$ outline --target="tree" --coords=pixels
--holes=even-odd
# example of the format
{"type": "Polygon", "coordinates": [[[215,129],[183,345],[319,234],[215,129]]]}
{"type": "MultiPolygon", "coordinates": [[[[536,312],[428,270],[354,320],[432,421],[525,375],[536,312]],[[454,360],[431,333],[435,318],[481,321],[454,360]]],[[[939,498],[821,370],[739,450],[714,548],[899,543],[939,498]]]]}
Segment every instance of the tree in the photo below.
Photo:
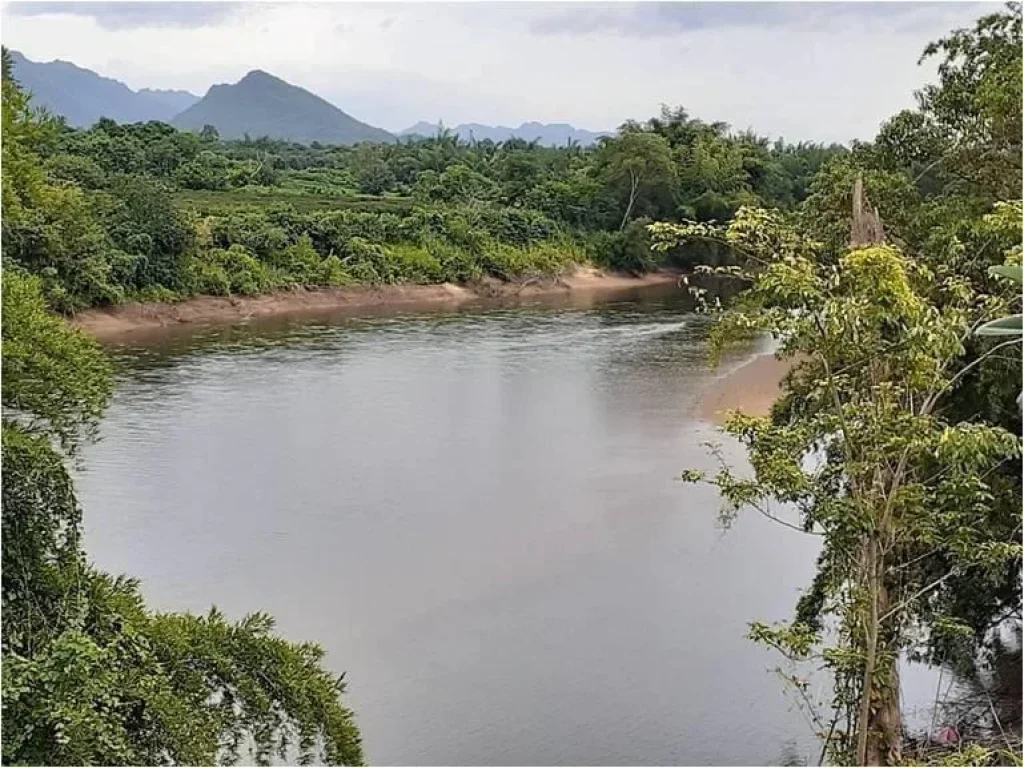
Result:
{"type": "Polygon", "coordinates": [[[765,210],[742,209],[728,226],[652,224],[656,247],[664,249],[690,238],[718,240],[733,249],[743,266],[720,271],[741,276],[750,283],[739,308],[726,312],[716,330],[716,345],[752,331],[767,331],[782,342],[778,356],[795,362],[771,415],[760,419],[733,413],[724,430],[746,446],[754,477],[744,477],[723,464],[717,474],[687,471],[684,480],[711,482],[722,495],[726,520],[748,507],[797,530],[823,538],[815,581],[799,602],[794,622],[773,627],[754,623],[750,634],[796,660],[817,659],[832,672],[835,683],[831,719],[818,722],[834,760],[861,765],[898,765],[903,739],[897,664],[902,653],[922,658],[935,640],[978,642],[974,628],[954,612],[958,577],[979,586],[998,584],[1008,570],[1020,569],[1019,485],[1003,482],[994,471],[1020,457],[1019,439],[998,425],[951,420],[945,404],[969,370],[1009,344],[993,344],[974,360],[964,360],[965,346],[979,324],[1020,298],[1010,290],[984,295],[966,289],[957,301],[934,302],[931,270],[875,237],[835,254],[765,210]],[[1015,529],[988,512],[998,496],[1017,498],[1015,529]]]}
{"type": "Polygon", "coordinates": [[[938,69],[939,83],[925,87],[918,95],[920,109],[943,144],[939,157],[935,159],[955,180],[991,191],[996,199],[1012,199],[1020,188],[1022,148],[1022,5],[1018,2],[1007,3],[1005,11],[985,15],[970,29],[960,29],[927,47],[922,57],[943,56],[938,69]]]}
{"type": "Polygon", "coordinates": [[[315,644],[287,642],[272,635],[273,620],[259,613],[232,623],[214,609],[205,616],[151,613],[145,606],[136,581],[99,572],[88,563],[81,544],[81,513],[66,462],[94,431],[111,393],[111,367],[96,343],[48,312],[39,280],[8,262],[3,271],[2,386],[2,648],[3,762],[33,764],[206,764],[237,760],[245,749],[262,765],[275,755],[286,761],[350,764],[362,762],[360,738],[351,713],[339,700],[345,684],[323,667],[323,651],[315,644]]]}
{"type": "Polygon", "coordinates": [[[452,164],[441,175],[428,172],[421,174],[416,187],[416,196],[425,201],[451,203],[474,206],[494,200],[497,195],[497,185],[487,177],[461,164],[452,164]]]}
{"type": "Polygon", "coordinates": [[[120,249],[134,256],[134,269],[123,278],[134,287],[142,288],[152,285],[162,285],[168,288],[179,288],[184,256],[195,240],[194,227],[186,215],[176,207],[165,185],[144,177],[123,176],[115,178],[110,189],[110,204],[103,213],[104,223],[109,236],[120,249]]]}
{"type": "Polygon", "coordinates": [[[620,195],[625,198],[625,208],[618,231],[624,230],[636,203],[642,193],[666,187],[675,180],[675,169],[672,160],[670,147],[664,138],[655,134],[637,130],[626,130],[618,138],[606,140],[601,149],[604,175],[608,182],[621,190],[620,195]]]}

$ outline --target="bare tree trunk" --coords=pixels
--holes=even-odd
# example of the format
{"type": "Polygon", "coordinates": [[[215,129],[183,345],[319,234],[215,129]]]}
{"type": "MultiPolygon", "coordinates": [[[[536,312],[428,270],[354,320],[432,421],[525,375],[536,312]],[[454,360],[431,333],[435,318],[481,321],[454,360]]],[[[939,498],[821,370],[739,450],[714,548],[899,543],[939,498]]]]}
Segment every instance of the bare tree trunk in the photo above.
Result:
{"type": "Polygon", "coordinates": [[[626,225],[636,199],[639,182],[639,176],[634,172],[630,170],[631,187],[628,205],[622,220],[619,231],[622,232],[626,225]]]}
{"type": "Polygon", "coordinates": [[[851,235],[850,244],[851,248],[860,248],[875,245],[882,245],[886,241],[879,213],[867,200],[863,190],[863,181],[859,175],[854,186],[853,195],[851,235]]]}

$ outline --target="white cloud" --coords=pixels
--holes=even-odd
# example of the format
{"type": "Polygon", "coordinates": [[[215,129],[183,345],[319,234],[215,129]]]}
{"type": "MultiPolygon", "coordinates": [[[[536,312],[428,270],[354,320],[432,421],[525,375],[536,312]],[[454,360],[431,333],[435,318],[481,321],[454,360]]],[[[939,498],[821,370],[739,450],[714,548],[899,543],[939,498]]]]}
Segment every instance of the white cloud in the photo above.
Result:
{"type": "Polygon", "coordinates": [[[644,119],[656,113],[661,103],[685,106],[692,115],[791,139],[842,140],[872,137],[882,119],[913,102],[912,91],[933,77],[934,65],[916,65],[924,44],[998,6],[978,4],[851,4],[847,6],[812,4],[594,6],[589,4],[236,4],[225,14],[202,2],[190,18],[186,3],[167,5],[148,22],[144,11],[120,12],[114,20],[109,9],[64,3],[48,13],[5,5],[3,41],[35,60],[65,59],[138,87],[186,88],[200,94],[216,82],[233,82],[255,67],[317,92],[359,118],[396,131],[418,120],[516,124],[528,120],[568,122],[591,129],[613,128],[628,118],[644,119]]]}

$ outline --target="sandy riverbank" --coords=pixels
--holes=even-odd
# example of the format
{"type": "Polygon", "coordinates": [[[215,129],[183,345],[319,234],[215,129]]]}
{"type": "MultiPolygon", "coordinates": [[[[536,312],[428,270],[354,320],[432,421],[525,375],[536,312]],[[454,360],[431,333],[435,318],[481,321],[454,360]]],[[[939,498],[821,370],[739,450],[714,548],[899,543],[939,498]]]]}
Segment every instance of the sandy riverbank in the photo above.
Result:
{"type": "Polygon", "coordinates": [[[701,413],[703,418],[716,424],[723,424],[728,411],[738,409],[749,415],[756,416],[767,415],[780,393],[780,383],[793,364],[793,360],[779,361],[771,353],[760,355],[712,384],[702,403],[701,413]]]}
{"type": "Polygon", "coordinates": [[[517,283],[486,280],[470,285],[441,284],[437,285],[352,286],[313,290],[298,290],[251,297],[197,297],[176,303],[147,302],[126,304],[109,308],[88,310],[77,314],[72,322],[99,339],[106,340],[134,333],[187,324],[227,324],[244,321],[254,317],[381,308],[405,309],[418,307],[447,306],[570,294],[593,294],[677,283],[680,275],[667,272],[654,273],[640,277],[609,273],[587,267],[579,267],[571,274],[555,279],[517,283]]]}

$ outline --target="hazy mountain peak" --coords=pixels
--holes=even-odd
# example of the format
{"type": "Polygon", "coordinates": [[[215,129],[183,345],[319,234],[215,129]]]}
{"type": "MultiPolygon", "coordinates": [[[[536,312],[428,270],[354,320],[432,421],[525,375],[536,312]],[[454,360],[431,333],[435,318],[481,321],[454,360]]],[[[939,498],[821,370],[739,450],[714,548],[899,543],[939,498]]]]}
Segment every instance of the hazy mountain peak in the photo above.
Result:
{"type": "Polygon", "coordinates": [[[310,91],[294,85],[262,70],[257,69],[249,72],[236,83],[213,85],[202,99],[178,115],[172,122],[177,127],[190,130],[200,130],[205,124],[214,125],[223,138],[257,137],[266,136],[304,143],[349,144],[364,141],[388,142],[395,140],[392,135],[381,129],[362,123],[310,91]]]}
{"type": "MultiPolygon", "coordinates": [[[[610,131],[592,131],[578,128],[566,123],[541,123],[536,121],[522,122],[518,128],[500,125],[496,126],[476,123],[463,123],[451,128],[441,125],[463,140],[468,140],[502,142],[514,138],[537,142],[547,146],[563,146],[570,140],[584,146],[596,143],[599,138],[614,133],[610,131]]],[[[437,135],[440,124],[432,124],[425,121],[421,121],[400,132],[400,136],[414,136],[431,137],[437,135]]]]}
{"type": "Polygon", "coordinates": [[[265,82],[282,83],[288,84],[281,79],[261,69],[253,69],[248,72],[239,80],[238,84],[249,83],[249,84],[265,82]]]}
{"type": "Polygon", "coordinates": [[[34,62],[19,52],[11,50],[14,78],[33,95],[34,103],[64,117],[71,125],[90,126],[103,116],[122,123],[143,122],[152,120],[167,121],[199,99],[188,91],[162,91],[146,89],[135,92],[121,81],[106,77],[68,61],[34,62]]]}

